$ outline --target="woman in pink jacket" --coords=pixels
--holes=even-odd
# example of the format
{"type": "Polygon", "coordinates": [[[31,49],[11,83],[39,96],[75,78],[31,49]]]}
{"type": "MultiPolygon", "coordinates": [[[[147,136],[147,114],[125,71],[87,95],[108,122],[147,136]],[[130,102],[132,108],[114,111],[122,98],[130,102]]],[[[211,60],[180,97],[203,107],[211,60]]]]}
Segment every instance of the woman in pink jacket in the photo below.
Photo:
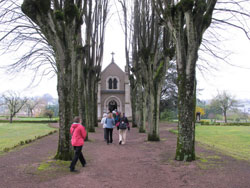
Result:
{"type": "Polygon", "coordinates": [[[86,133],[87,134],[84,126],[81,125],[81,121],[79,117],[75,117],[74,119],[74,123],[71,125],[70,132],[72,137],[71,142],[71,143],[74,148],[75,153],[70,166],[70,171],[72,172],[76,172],[75,167],[76,164],[78,160],[79,159],[83,167],[86,165],[86,162],[81,150],[82,150],[83,144],[84,146],[84,141],[86,137],[86,133]]]}

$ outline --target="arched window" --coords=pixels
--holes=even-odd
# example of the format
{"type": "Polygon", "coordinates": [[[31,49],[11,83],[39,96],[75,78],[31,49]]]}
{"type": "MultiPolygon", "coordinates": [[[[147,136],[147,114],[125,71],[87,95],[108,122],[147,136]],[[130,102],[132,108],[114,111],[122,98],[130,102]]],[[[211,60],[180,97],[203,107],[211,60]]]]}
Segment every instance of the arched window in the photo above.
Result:
{"type": "Polygon", "coordinates": [[[112,89],[112,79],[110,78],[108,82],[109,87],[107,88],[112,89]]]}
{"type": "Polygon", "coordinates": [[[113,80],[113,89],[117,89],[117,79],[115,77],[113,80]]]}

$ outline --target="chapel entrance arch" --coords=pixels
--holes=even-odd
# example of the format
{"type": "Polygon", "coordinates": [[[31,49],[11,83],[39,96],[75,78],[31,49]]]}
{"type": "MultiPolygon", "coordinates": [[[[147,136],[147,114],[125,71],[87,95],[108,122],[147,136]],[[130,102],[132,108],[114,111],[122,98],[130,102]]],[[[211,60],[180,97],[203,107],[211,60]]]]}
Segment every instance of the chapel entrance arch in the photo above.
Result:
{"type": "Polygon", "coordinates": [[[117,110],[117,102],[115,100],[111,100],[108,104],[109,113],[110,112],[111,112],[115,110],[117,110]]]}
{"type": "Polygon", "coordinates": [[[116,110],[120,112],[121,112],[122,105],[121,101],[118,97],[114,96],[111,96],[107,98],[104,102],[104,112],[113,112],[111,111],[116,110]]]}

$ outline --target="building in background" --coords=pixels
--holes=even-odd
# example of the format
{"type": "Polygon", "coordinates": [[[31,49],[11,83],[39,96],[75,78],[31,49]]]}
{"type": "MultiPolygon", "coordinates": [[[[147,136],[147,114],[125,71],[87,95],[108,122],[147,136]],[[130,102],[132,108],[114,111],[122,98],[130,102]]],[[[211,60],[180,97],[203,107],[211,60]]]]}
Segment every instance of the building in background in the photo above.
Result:
{"type": "Polygon", "coordinates": [[[236,108],[241,111],[241,112],[250,114],[250,100],[239,100],[237,105],[236,108]]]}
{"type": "Polygon", "coordinates": [[[115,110],[125,114],[128,118],[130,118],[132,114],[130,98],[130,88],[127,68],[125,66],[125,72],[121,70],[119,66],[114,62],[114,58],[112,57],[111,63],[101,72],[101,79],[98,85],[98,119],[101,119],[103,113],[111,112],[115,110]]]}

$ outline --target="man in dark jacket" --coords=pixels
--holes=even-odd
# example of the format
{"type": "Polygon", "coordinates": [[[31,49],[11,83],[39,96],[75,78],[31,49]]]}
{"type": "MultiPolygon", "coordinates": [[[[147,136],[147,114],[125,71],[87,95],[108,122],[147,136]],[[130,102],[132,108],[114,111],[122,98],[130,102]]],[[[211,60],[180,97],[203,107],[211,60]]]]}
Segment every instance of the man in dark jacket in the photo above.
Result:
{"type": "Polygon", "coordinates": [[[119,127],[118,125],[117,127],[119,131],[119,142],[120,146],[121,144],[125,144],[126,142],[126,137],[127,129],[130,130],[129,122],[126,116],[125,117],[125,113],[124,112],[120,119],[119,123],[119,127]]]}

